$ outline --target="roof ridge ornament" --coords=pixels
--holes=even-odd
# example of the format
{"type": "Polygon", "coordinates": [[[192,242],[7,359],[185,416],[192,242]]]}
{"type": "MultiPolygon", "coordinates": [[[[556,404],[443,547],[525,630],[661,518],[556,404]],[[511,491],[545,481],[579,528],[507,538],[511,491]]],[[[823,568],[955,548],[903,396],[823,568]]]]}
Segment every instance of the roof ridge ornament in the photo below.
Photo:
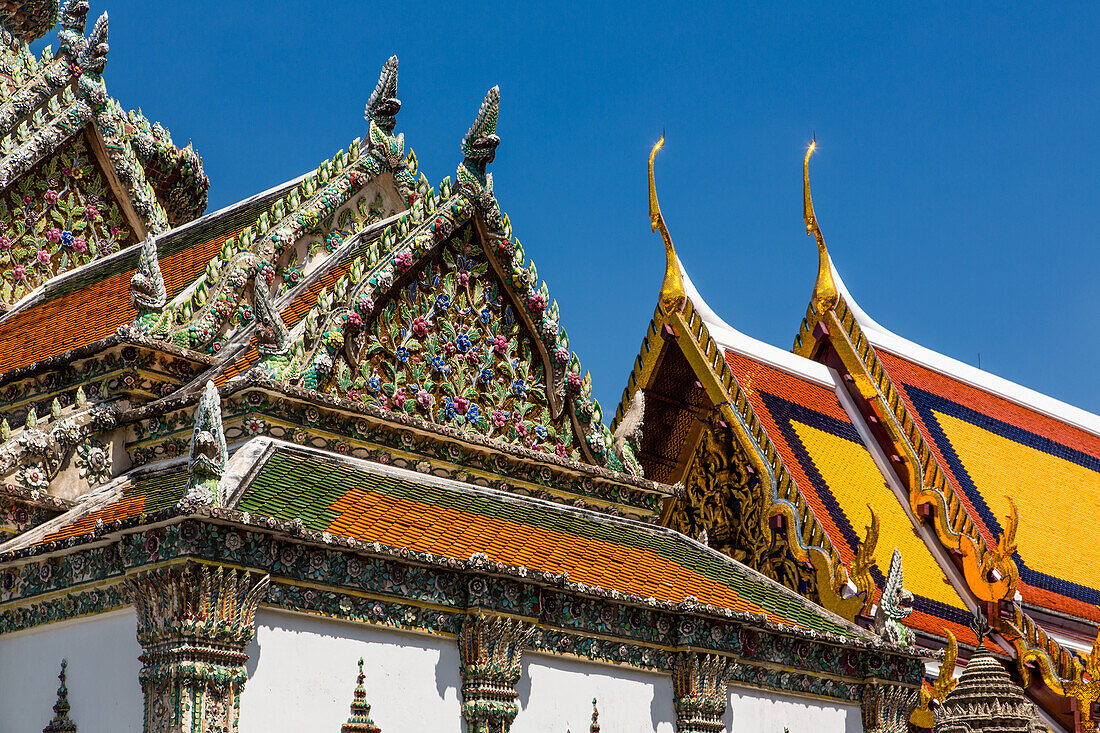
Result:
{"type": "Polygon", "coordinates": [[[365,118],[377,125],[388,133],[392,133],[396,124],[396,117],[401,107],[401,101],[396,97],[398,80],[398,57],[394,54],[385,63],[375,87],[369,98],[365,108],[365,118]]]}
{"type": "Polygon", "coordinates": [[[816,148],[816,140],[811,140],[804,159],[804,219],[808,236],[813,236],[817,242],[819,258],[819,266],[811,304],[817,313],[823,313],[835,307],[839,300],[839,292],[833,278],[831,265],[825,242],[814,211],[809,180],[809,161],[816,148]]]}
{"type": "Polygon", "coordinates": [[[664,244],[666,257],[666,269],[660,292],[659,305],[665,314],[681,310],[686,300],[686,293],[678,261],[672,240],[660,209],[655,186],[654,167],[655,156],[665,143],[663,134],[651,150],[648,166],[649,186],[649,214],[652,232],[660,232],[664,244]]]}
{"type": "Polygon", "coordinates": [[[156,234],[150,234],[143,240],[137,273],[130,280],[130,294],[133,304],[139,315],[135,325],[141,327],[142,317],[151,312],[159,312],[165,307],[167,299],[166,287],[159,264],[156,234]]]}
{"type": "Polygon", "coordinates": [[[460,149],[464,156],[459,172],[458,178],[462,182],[464,171],[474,177],[479,185],[485,185],[490,191],[493,187],[486,182],[486,167],[495,159],[495,151],[501,140],[496,133],[499,114],[499,105],[500,97],[499,86],[494,86],[487,93],[479,109],[474,122],[464,137],[460,149]]]}
{"type": "Polygon", "coordinates": [[[895,547],[892,556],[888,572],[881,596],[874,615],[874,624],[876,632],[885,640],[897,644],[913,645],[915,641],[914,632],[903,624],[904,620],[912,613],[913,594],[903,587],[904,581],[901,552],[895,547]]]}
{"type": "Polygon", "coordinates": [[[228,454],[221,414],[220,395],[213,381],[207,380],[195,412],[195,422],[189,451],[188,466],[190,477],[184,502],[194,501],[206,504],[213,504],[219,499],[217,492],[218,484],[226,466],[228,454]]]}
{"type": "Polygon", "coordinates": [[[259,326],[257,348],[259,353],[265,356],[285,355],[289,348],[289,333],[274,303],[274,299],[267,281],[265,277],[259,277],[254,280],[253,287],[253,306],[257,322],[259,326]]]}

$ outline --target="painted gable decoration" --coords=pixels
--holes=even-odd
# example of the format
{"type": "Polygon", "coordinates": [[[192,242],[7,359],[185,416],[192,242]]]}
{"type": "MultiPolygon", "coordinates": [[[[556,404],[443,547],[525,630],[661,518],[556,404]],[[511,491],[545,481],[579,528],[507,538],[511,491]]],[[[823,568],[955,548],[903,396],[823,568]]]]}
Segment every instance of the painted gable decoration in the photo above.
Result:
{"type": "Polygon", "coordinates": [[[620,470],[640,471],[632,452],[633,435],[615,442],[602,423],[602,411],[591,395],[591,378],[581,373],[580,364],[560,326],[558,308],[516,239],[493,194],[493,177],[485,171],[500,141],[496,133],[500,92],[494,87],[486,96],[461,146],[464,158],[457,171],[455,190],[445,179],[437,196],[425,196],[422,222],[414,226],[419,210],[381,233],[381,248],[358,258],[295,329],[289,355],[266,358],[261,366],[269,375],[306,388],[417,417],[462,433],[495,439],[620,470]]]}
{"type": "Polygon", "coordinates": [[[415,155],[405,153],[404,136],[392,134],[400,104],[396,97],[398,61],[393,56],[385,65],[367,106],[368,141],[357,140],[307,177],[260,215],[253,225],[226,241],[219,256],[210,262],[204,275],[164,308],[140,318],[140,327],[152,336],[191,349],[217,353],[241,330],[258,320],[266,336],[278,342],[280,327],[274,324],[274,309],[258,303],[257,284],[273,298],[291,289],[366,226],[407,207],[417,194],[415,155]]]}
{"type": "Polygon", "coordinates": [[[201,160],[191,148],[176,149],[167,130],[136,112],[127,113],[108,95],[102,75],[109,51],[107,13],[102,14],[85,37],[88,1],[72,0],[60,11],[59,47],[56,57],[49,47],[36,59],[24,42],[7,34],[0,46],[0,197],[0,311],[13,307],[20,299],[59,274],[106,257],[152,234],[199,216],[206,207],[209,182],[202,169],[201,160]]]}

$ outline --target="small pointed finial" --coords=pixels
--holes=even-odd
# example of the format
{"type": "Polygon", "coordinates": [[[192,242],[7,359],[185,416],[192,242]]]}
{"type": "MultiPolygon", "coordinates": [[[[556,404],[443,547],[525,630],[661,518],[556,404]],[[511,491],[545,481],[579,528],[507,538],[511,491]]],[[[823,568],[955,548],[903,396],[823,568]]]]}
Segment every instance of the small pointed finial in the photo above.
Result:
{"type": "Polygon", "coordinates": [[[599,712],[597,705],[597,699],[593,697],[592,704],[593,711],[592,714],[592,721],[590,727],[590,733],[599,733],[600,729],[598,721],[599,712]]]}
{"type": "Polygon", "coordinates": [[[651,151],[648,164],[649,186],[649,215],[653,232],[659,231],[664,243],[666,258],[666,270],[660,293],[660,307],[666,313],[681,310],[686,300],[686,294],[677,258],[671,238],[660,209],[655,186],[654,167],[655,155],[663,147],[664,139],[663,134],[651,151]]]}
{"type": "Polygon", "coordinates": [[[67,695],[66,674],[67,660],[63,659],[61,663],[61,670],[58,677],[60,683],[57,692],[57,699],[53,707],[54,716],[44,728],[42,733],[76,733],[77,727],[69,717],[70,706],[67,695]]]}
{"type": "Polygon", "coordinates": [[[401,107],[401,101],[396,97],[398,81],[398,59],[395,55],[390,57],[383,67],[376,86],[370,96],[365,109],[365,118],[369,121],[373,122],[388,132],[392,132],[396,123],[396,117],[401,107]]]}
{"type": "Polygon", "coordinates": [[[980,607],[975,607],[969,627],[974,632],[977,638],[977,645],[979,649],[983,648],[985,638],[990,634],[990,629],[987,617],[983,612],[980,607]]]}
{"type": "Polygon", "coordinates": [[[813,236],[817,242],[819,258],[819,267],[812,300],[812,304],[816,312],[823,313],[835,307],[839,300],[838,290],[833,279],[830,261],[824,240],[814,212],[809,179],[809,159],[816,149],[816,141],[812,140],[806,152],[804,163],[804,218],[808,236],[813,236]]]}
{"type": "Polygon", "coordinates": [[[364,685],[365,675],[363,671],[364,662],[361,657],[358,662],[359,671],[353,701],[351,705],[351,713],[347,721],[341,728],[341,733],[381,733],[380,727],[376,726],[370,716],[371,705],[366,701],[366,693],[364,685]]]}
{"type": "Polygon", "coordinates": [[[485,182],[486,168],[495,158],[495,152],[500,142],[500,137],[496,134],[499,115],[500,94],[498,86],[494,86],[487,93],[478,111],[474,122],[464,137],[461,146],[461,151],[464,156],[462,167],[468,170],[481,183],[485,182]]]}

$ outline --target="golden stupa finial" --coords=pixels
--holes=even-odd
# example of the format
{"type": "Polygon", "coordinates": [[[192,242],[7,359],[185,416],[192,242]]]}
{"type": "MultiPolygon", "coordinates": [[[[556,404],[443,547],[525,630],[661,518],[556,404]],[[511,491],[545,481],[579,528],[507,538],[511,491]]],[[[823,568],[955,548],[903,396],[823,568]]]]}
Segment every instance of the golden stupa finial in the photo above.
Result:
{"type": "Polygon", "coordinates": [[[822,313],[835,307],[839,300],[838,291],[833,278],[831,266],[825,243],[815,215],[811,194],[809,178],[809,164],[810,158],[816,148],[816,141],[812,140],[806,152],[804,163],[804,217],[808,236],[813,236],[817,242],[819,258],[819,268],[812,298],[812,304],[816,312],[822,313]]]}
{"type": "Polygon", "coordinates": [[[664,243],[666,258],[666,270],[660,292],[660,306],[665,313],[681,310],[686,300],[686,294],[678,262],[670,235],[660,210],[656,191],[654,173],[654,158],[663,145],[664,139],[663,134],[651,151],[648,168],[649,178],[649,214],[653,232],[659,231],[664,243]]]}

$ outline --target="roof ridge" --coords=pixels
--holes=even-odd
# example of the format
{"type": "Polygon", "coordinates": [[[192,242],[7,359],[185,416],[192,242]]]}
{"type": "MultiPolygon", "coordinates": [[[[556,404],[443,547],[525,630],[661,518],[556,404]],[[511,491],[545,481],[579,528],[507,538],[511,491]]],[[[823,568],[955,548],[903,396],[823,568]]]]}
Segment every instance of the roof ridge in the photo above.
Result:
{"type": "Polygon", "coordinates": [[[848,307],[870,342],[895,354],[1011,402],[1100,436],[1100,415],[1094,413],[992,373],[980,369],[954,358],[928,348],[895,333],[880,324],[856,303],[844,283],[834,263],[830,260],[835,281],[848,307]]]}
{"type": "Polygon", "coordinates": [[[750,336],[730,325],[716,313],[702,297],[679,259],[678,260],[686,293],[693,303],[695,310],[707,325],[711,336],[719,345],[726,349],[745,356],[759,360],[769,365],[798,377],[802,377],[824,386],[835,389],[837,386],[831,370],[825,365],[750,336]]]}

